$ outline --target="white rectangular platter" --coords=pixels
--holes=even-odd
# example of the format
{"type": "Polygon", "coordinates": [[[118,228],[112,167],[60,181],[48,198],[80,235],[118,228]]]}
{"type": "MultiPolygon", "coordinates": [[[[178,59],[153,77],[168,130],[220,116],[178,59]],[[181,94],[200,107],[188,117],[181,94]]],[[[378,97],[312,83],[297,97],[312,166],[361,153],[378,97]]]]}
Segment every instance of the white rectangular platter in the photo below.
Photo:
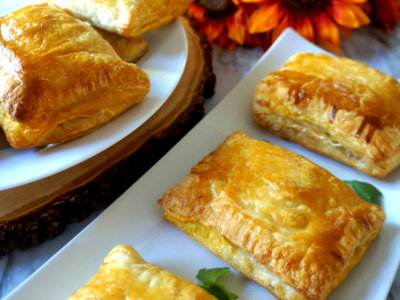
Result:
{"type": "MultiPolygon", "coordinates": [[[[336,176],[342,179],[366,181],[374,185],[383,193],[383,205],[387,215],[387,219],[379,236],[372,244],[361,261],[338,288],[327,299],[381,300],[386,298],[400,261],[400,169],[392,173],[384,180],[374,179],[338,162],[305,149],[295,144],[277,137],[256,125],[252,116],[252,97],[258,81],[271,71],[276,70],[281,67],[289,56],[299,51],[323,52],[319,48],[304,40],[291,30],[287,30],[260,60],[244,79],[236,86],[216,108],[212,111],[163,158],[82,232],[10,295],[7,299],[65,299],[96,273],[105,255],[115,246],[120,243],[127,243],[136,248],[147,261],[157,264],[192,281],[196,281],[195,276],[199,269],[226,266],[224,262],[217,258],[161,217],[162,210],[156,203],[165,190],[173,186],[189,172],[190,168],[221,143],[234,130],[241,129],[251,136],[274,143],[301,154],[332,172],[336,176]]],[[[224,278],[228,289],[237,294],[240,299],[275,299],[268,291],[235,272],[224,278]]]]}

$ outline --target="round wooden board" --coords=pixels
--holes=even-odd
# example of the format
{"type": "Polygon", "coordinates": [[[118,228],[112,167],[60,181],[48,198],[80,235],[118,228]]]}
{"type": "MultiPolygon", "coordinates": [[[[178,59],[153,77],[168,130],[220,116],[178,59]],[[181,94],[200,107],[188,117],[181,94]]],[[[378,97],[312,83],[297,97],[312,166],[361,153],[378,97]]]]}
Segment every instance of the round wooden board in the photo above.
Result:
{"type": "Polygon", "coordinates": [[[189,47],[187,63],[182,77],[176,89],[161,108],[146,122],[123,140],[101,153],[69,169],[46,178],[26,185],[0,192],[0,256],[8,253],[15,248],[23,249],[39,243],[45,239],[53,237],[61,233],[68,223],[85,218],[93,211],[109,205],[131,185],[160,158],[188,131],[203,117],[203,104],[205,97],[211,96],[214,90],[215,77],[212,71],[211,60],[211,48],[193,29],[186,18],[180,16],[179,20],[185,29],[189,47]]]}

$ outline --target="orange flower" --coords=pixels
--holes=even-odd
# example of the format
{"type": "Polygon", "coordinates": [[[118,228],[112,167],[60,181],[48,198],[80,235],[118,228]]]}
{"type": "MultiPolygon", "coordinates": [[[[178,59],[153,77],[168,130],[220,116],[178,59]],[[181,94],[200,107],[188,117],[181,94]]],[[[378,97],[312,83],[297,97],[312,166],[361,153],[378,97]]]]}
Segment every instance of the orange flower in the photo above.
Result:
{"type": "Polygon", "coordinates": [[[351,34],[351,29],[356,28],[370,23],[370,20],[363,8],[367,0],[242,0],[243,3],[253,3],[257,2],[259,6],[250,17],[248,21],[248,28],[250,33],[258,33],[272,31],[271,43],[278,37],[285,28],[290,27],[309,40],[315,42],[332,51],[338,51],[340,42],[339,33],[341,32],[347,35],[351,34]]]}
{"type": "Polygon", "coordinates": [[[370,17],[381,24],[387,29],[392,29],[395,23],[400,21],[400,0],[263,0],[198,0],[188,9],[188,15],[196,21],[198,30],[206,34],[208,41],[217,43],[223,47],[233,50],[237,45],[256,46],[262,46],[265,51],[287,27],[291,27],[307,39],[318,44],[331,51],[338,51],[340,44],[340,35],[351,36],[352,30],[359,27],[370,23],[370,17]],[[220,14],[214,15],[213,6],[220,7],[230,7],[220,14]]]}

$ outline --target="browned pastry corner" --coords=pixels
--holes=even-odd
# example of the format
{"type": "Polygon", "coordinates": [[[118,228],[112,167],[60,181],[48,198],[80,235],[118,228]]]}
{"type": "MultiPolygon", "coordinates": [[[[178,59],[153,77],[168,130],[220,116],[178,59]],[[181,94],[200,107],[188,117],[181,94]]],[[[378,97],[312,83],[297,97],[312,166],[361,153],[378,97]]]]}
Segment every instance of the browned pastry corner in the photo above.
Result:
{"type": "Polygon", "coordinates": [[[251,138],[241,131],[235,131],[222,144],[192,168],[190,173],[179,183],[164,193],[159,203],[164,210],[163,216],[195,240],[243,274],[271,291],[278,299],[315,300],[325,299],[330,292],[343,280],[360,259],[373,239],[377,236],[385,219],[385,213],[380,207],[362,200],[351,188],[327,171],[301,156],[278,146],[251,138]]]}
{"type": "Polygon", "coordinates": [[[145,33],[165,25],[185,12],[192,0],[155,0],[149,1],[127,0],[47,0],[68,10],[75,16],[92,24],[104,30],[128,37],[135,37],[140,36],[145,33]]]}
{"type": "Polygon", "coordinates": [[[117,116],[133,105],[141,101],[149,91],[150,84],[148,75],[134,64],[127,63],[120,58],[111,46],[88,24],[76,19],[55,6],[47,4],[29,5],[0,18],[1,29],[0,38],[0,95],[0,123],[11,146],[18,148],[36,147],[53,143],[65,142],[88,133],[117,116]]]}
{"type": "Polygon", "coordinates": [[[394,78],[361,63],[347,58],[333,57],[322,54],[314,54],[302,52],[292,56],[280,70],[271,73],[261,80],[257,87],[254,98],[254,116],[257,123],[278,135],[352,166],[365,173],[377,177],[384,177],[400,165],[400,83],[394,78]]]}
{"type": "Polygon", "coordinates": [[[216,298],[197,285],[191,282],[165,270],[158,266],[146,262],[135,249],[128,245],[121,244],[117,246],[106,256],[104,261],[97,274],[92,277],[87,284],[78,289],[68,300],[88,299],[105,300],[132,300],[136,299],[147,300],[169,300],[215,300],[216,298]]]}
{"type": "Polygon", "coordinates": [[[102,36],[106,40],[107,40],[117,53],[119,57],[128,62],[134,63],[138,61],[142,57],[144,56],[148,49],[148,44],[146,40],[139,36],[137,37],[129,38],[125,37],[96,28],[96,29],[102,36]]]}

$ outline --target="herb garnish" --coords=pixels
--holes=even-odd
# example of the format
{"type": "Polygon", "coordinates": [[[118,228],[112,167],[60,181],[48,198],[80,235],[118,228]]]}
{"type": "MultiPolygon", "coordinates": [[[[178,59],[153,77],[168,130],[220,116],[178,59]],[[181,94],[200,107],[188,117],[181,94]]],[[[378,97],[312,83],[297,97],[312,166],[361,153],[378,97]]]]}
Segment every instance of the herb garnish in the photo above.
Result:
{"type": "Polygon", "coordinates": [[[222,268],[216,268],[208,269],[204,268],[200,270],[196,276],[199,281],[202,281],[199,285],[213,295],[219,300],[229,300],[236,299],[238,296],[228,291],[223,284],[217,283],[218,278],[222,275],[229,273],[230,271],[229,267],[224,267],[222,268]]]}
{"type": "Polygon", "coordinates": [[[347,180],[343,180],[343,183],[344,182],[353,188],[359,196],[360,197],[366,201],[377,205],[382,206],[381,203],[382,193],[376,188],[372,185],[368,183],[354,180],[349,181],[347,180]]]}

